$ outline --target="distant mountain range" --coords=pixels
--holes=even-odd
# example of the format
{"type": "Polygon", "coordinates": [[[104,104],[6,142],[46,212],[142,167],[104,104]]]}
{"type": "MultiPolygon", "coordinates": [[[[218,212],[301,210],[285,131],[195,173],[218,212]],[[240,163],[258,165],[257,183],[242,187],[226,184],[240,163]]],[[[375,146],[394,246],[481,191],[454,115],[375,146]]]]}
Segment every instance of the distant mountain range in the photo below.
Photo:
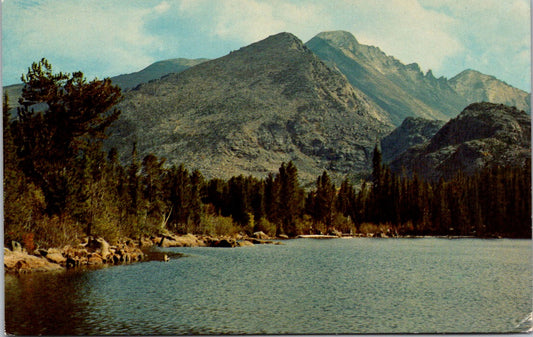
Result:
{"type": "Polygon", "coordinates": [[[372,99],[376,104],[389,113],[391,119],[395,125],[399,125],[405,118],[410,116],[431,119],[447,120],[454,117],[470,103],[485,101],[510,105],[529,112],[530,108],[530,95],[495,78],[475,71],[465,71],[448,81],[445,77],[435,78],[430,70],[425,75],[416,63],[405,65],[393,57],[387,55],[377,47],[360,44],[351,33],[343,31],[322,32],[305,44],[329,65],[344,74],[353,86],[358,88],[372,99]]]}
{"type": "MultiPolygon", "coordinates": [[[[419,146],[430,139],[448,119],[456,117],[471,102],[486,101],[510,105],[530,113],[530,95],[495,78],[472,70],[467,70],[450,79],[434,77],[430,70],[424,74],[416,63],[405,65],[376,47],[360,44],[352,34],[342,31],[320,33],[305,44],[291,33],[279,33],[217,59],[175,59],[157,62],[138,72],[111,77],[112,81],[123,89],[124,99],[119,107],[123,113],[113,127],[113,134],[105,145],[117,147],[123,161],[127,163],[134,141],[141,157],[151,152],[167,158],[169,163],[185,163],[190,169],[199,169],[208,177],[227,177],[240,174],[262,176],[277,169],[282,161],[293,160],[299,169],[302,180],[309,182],[326,169],[337,179],[347,174],[369,169],[373,146],[381,139],[385,159],[392,162],[411,146],[419,146]]],[[[15,107],[23,85],[3,87],[9,95],[11,107],[15,107]]],[[[396,163],[405,163],[405,158],[396,163]]]]}

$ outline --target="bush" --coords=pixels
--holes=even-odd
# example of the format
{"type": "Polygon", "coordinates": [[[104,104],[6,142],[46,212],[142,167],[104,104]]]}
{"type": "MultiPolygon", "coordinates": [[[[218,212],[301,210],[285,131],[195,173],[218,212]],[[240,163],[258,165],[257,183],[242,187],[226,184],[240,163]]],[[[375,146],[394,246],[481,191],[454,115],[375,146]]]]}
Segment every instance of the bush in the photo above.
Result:
{"type": "Polygon", "coordinates": [[[260,218],[257,222],[254,227],[254,232],[262,231],[263,232],[267,235],[273,238],[276,234],[276,225],[273,223],[264,218],[260,218]]]}
{"type": "Polygon", "coordinates": [[[230,235],[239,233],[242,229],[236,225],[231,217],[227,217],[209,214],[204,214],[201,220],[201,224],[199,229],[201,234],[205,234],[213,236],[218,235],[230,235]]]}

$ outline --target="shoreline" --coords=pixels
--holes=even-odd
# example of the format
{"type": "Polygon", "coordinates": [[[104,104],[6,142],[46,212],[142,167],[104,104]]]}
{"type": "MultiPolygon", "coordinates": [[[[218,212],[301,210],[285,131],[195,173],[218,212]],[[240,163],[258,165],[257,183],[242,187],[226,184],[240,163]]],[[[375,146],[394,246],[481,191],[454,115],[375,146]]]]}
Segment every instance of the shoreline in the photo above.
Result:
{"type": "Polygon", "coordinates": [[[187,234],[183,235],[168,234],[151,237],[144,237],[138,240],[127,238],[120,239],[115,245],[111,245],[101,237],[85,237],[83,242],[76,245],[67,245],[60,248],[36,249],[31,253],[22,248],[19,242],[12,242],[12,250],[4,246],[4,272],[10,274],[19,274],[35,272],[57,271],[77,268],[118,265],[147,261],[147,257],[160,256],[154,260],[168,261],[166,254],[152,254],[151,249],[158,247],[162,248],[179,247],[215,247],[228,248],[252,246],[256,244],[282,244],[278,241],[275,241],[260,231],[253,237],[239,235],[229,236],[216,236],[187,234]]]}
{"type": "MultiPolygon", "coordinates": [[[[331,235],[315,234],[299,235],[293,238],[284,236],[271,238],[262,232],[257,232],[251,237],[246,235],[218,236],[187,234],[183,235],[169,234],[150,237],[144,237],[138,240],[127,238],[119,239],[116,245],[111,245],[100,237],[86,237],[83,242],[74,246],[68,245],[61,248],[37,249],[30,253],[21,247],[19,243],[13,241],[13,249],[4,247],[4,272],[8,274],[20,274],[37,272],[60,271],[75,268],[79,268],[119,265],[147,261],[168,261],[168,256],[164,253],[158,254],[151,251],[155,248],[188,247],[210,247],[231,248],[253,246],[257,244],[282,244],[281,240],[294,239],[310,239],[314,240],[333,239],[376,238],[402,238],[413,239],[430,238],[453,239],[503,239],[508,237],[495,236],[489,237],[463,236],[399,235],[390,236],[385,233],[378,233],[331,235]]],[[[533,239],[531,238],[509,238],[513,239],[533,239]]]]}

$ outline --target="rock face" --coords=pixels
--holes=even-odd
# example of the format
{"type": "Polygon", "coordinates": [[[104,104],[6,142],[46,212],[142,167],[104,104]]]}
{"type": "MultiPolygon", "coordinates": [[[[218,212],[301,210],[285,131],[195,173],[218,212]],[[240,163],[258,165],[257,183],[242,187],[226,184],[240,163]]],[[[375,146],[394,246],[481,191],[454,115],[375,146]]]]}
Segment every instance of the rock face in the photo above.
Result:
{"type": "Polygon", "coordinates": [[[435,135],[445,123],[444,121],[436,120],[429,120],[421,118],[411,117],[407,117],[401,125],[381,140],[381,145],[383,161],[387,163],[393,160],[403,153],[411,147],[425,142],[435,135]]]}
{"type": "Polygon", "coordinates": [[[393,57],[387,55],[377,47],[360,44],[352,34],[342,31],[322,32],[305,44],[323,60],[343,73],[354,87],[358,88],[389,114],[395,125],[399,125],[408,116],[445,120],[455,116],[467,105],[467,100],[458,95],[445,78],[435,78],[430,70],[425,75],[416,63],[405,65],[393,57]]]}
{"type": "Polygon", "coordinates": [[[134,141],[140,156],[151,152],[167,159],[170,164],[186,163],[191,169],[199,169],[205,176],[225,178],[241,174],[263,177],[279,168],[282,162],[294,161],[303,180],[312,181],[325,169],[341,173],[368,168],[371,160],[371,153],[375,140],[393,128],[385,112],[371,103],[365,95],[352,87],[342,75],[329,68],[294,36],[288,33],[281,33],[233,52],[222,58],[202,63],[178,74],[171,74],[161,79],[142,85],[126,93],[125,98],[119,107],[123,112],[108,143],[119,148],[119,153],[129,154],[134,141]]]}
{"type": "Polygon", "coordinates": [[[530,101],[531,103],[531,95],[526,92],[511,86],[497,79],[493,76],[486,75],[474,70],[469,69],[462,72],[449,80],[450,85],[460,94],[470,102],[486,102],[501,103],[506,105],[513,106],[530,114],[531,110],[530,101]]]}
{"type": "Polygon", "coordinates": [[[525,112],[505,105],[488,103],[475,103],[468,106],[461,114],[444,125],[428,142],[412,147],[390,164],[393,171],[400,172],[404,166],[408,173],[416,172],[429,179],[449,178],[461,171],[470,174],[484,167],[492,165],[522,165],[531,160],[531,118],[525,112]]]}

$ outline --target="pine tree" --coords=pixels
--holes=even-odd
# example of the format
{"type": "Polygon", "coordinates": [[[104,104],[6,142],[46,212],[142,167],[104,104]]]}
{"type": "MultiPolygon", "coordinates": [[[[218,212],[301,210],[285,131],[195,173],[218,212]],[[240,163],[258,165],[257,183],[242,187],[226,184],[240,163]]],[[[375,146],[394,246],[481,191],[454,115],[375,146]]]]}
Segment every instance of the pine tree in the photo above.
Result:
{"type": "Polygon", "coordinates": [[[316,183],[317,187],[314,205],[315,210],[314,211],[315,220],[324,223],[326,226],[326,232],[332,226],[334,210],[334,203],[335,199],[336,191],[335,185],[331,182],[330,177],[325,170],[322,175],[318,178],[316,183]]]}
{"type": "Polygon", "coordinates": [[[279,187],[279,200],[278,211],[282,227],[277,229],[276,235],[284,234],[296,235],[297,233],[296,223],[302,212],[304,203],[304,192],[299,185],[298,178],[297,169],[292,161],[287,164],[283,163],[282,164],[275,182],[279,187]]]}
{"type": "Polygon", "coordinates": [[[76,72],[71,75],[62,73],[54,74],[51,65],[45,58],[31,65],[27,74],[21,77],[24,85],[19,102],[21,106],[17,112],[18,118],[14,126],[16,131],[15,142],[23,171],[43,190],[47,204],[47,213],[52,214],[60,214],[66,207],[65,201],[68,197],[69,174],[68,170],[83,150],[91,146],[91,143],[106,137],[105,132],[109,125],[118,118],[120,111],[112,108],[121,98],[120,88],[112,85],[110,79],[87,81],[81,72],[76,72]],[[34,111],[37,104],[45,111],[34,111]]]}

